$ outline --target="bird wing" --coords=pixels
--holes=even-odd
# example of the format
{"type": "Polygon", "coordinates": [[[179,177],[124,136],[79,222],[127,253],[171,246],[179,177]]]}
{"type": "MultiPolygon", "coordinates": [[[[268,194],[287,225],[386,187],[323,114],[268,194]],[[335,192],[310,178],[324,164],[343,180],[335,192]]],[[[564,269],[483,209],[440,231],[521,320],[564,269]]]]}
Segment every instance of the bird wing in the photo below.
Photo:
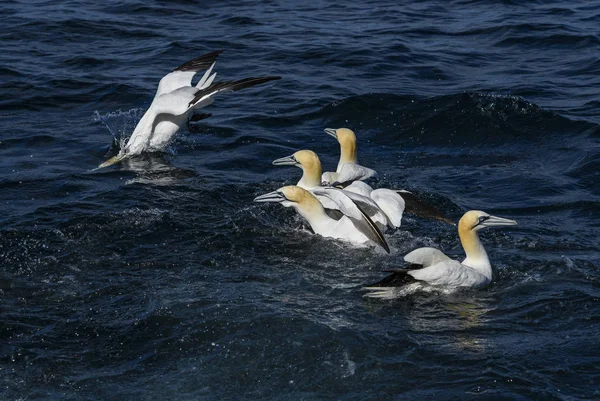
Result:
{"type": "MultiPolygon", "coordinates": [[[[362,214],[355,203],[353,202],[351,198],[340,189],[323,187],[324,188],[316,188],[310,191],[317,197],[323,197],[329,200],[331,203],[327,202],[328,206],[335,206],[336,209],[341,211],[345,215],[353,219],[361,220],[362,214]]],[[[335,207],[327,207],[332,209],[335,207]]]]}
{"type": "Polygon", "coordinates": [[[402,217],[405,207],[404,199],[395,191],[389,189],[381,188],[372,191],[370,195],[371,197],[385,214],[392,225],[396,228],[400,227],[402,217]]]}
{"type": "Polygon", "coordinates": [[[335,203],[340,211],[351,220],[354,226],[363,234],[368,238],[386,250],[386,252],[390,253],[390,249],[383,235],[377,226],[369,217],[366,212],[362,210],[360,206],[356,203],[342,190],[334,188],[320,188],[312,190],[315,195],[327,197],[335,203]]]}
{"type": "Polygon", "coordinates": [[[168,74],[163,77],[159,83],[155,97],[165,94],[182,87],[189,87],[195,74],[200,71],[205,69],[209,69],[200,82],[207,80],[217,58],[222,51],[214,51],[193,59],[181,65],[168,74]]]}
{"type": "Polygon", "coordinates": [[[388,226],[389,221],[387,217],[385,212],[379,207],[376,201],[367,196],[362,195],[351,191],[347,191],[345,187],[343,190],[344,194],[354,201],[374,222],[379,223],[384,227],[388,226]]]}
{"type": "Polygon", "coordinates": [[[345,187],[344,188],[345,191],[348,191],[356,193],[367,197],[371,197],[371,193],[373,190],[373,188],[367,184],[362,181],[354,181],[349,185],[345,187]]]}
{"type": "Polygon", "coordinates": [[[197,103],[194,100],[200,90],[194,87],[187,86],[185,87],[181,87],[170,92],[162,94],[154,100],[148,112],[152,112],[155,116],[162,114],[168,114],[174,116],[179,116],[186,113],[197,103]]]}
{"type": "Polygon", "coordinates": [[[431,285],[450,286],[456,287],[461,286],[471,286],[474,284],[487,281],[483,275],[473,269],[463,265],[459,262],[451,259],[448,259],[418,270],[413,270],[406,273],[418,280],[426,282],[431,285]]]}
{"type": "Polygon", "coordinates": [[[336,172],[324,172],[321,177],[321,184],[324,186],[328,186],[337,181],[338,175],[336,172]]]}
{"type": "Polygon", "coordinates": [[[424,248],[419,248],[407,254],[404,258],[405,261],[412,264],[421,265],[424,267],[428,267],[439,263],[453,260],[437,249],[429,247],[422,247],[424,248]]]}
{"type": "Polygon", "coordinates": [[[405,203],[405,211],[410,214],[414,214],[421,217],[436,219],[452,225],[456,225],[453,221],[445,216],[440,210],[418,198],[418,197],[410,192],[403,190],[397,191],[398,195],[402,197],[405,203]]]}
{"type": "Polygon", "coordinates": [[[247,78],[235,81],[224,81],[212,83],[207,87],[198,90],[193,98],[190,102],[191,106],[203,103],[203,102],[217,93],[225,91],[236,91],[264,83],[270,81],[282,78],[278,76],[268,76],[266,77],[257,77],[247,78]]]}
{"type": "Polygon", "coordinates": [[[337,180],[333,185],[333,186],[359,180],[364,180],[374,176],[377,174],[375,170],[361,166],[357,164],[353,163],[344,163],[339,170],[337,180]]]}

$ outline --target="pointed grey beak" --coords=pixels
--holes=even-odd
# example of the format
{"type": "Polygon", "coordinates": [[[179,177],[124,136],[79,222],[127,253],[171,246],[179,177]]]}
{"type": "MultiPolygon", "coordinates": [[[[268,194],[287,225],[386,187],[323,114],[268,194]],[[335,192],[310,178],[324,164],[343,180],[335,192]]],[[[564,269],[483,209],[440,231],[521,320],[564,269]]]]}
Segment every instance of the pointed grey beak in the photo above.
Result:
{"type": "Polygon", "coordinates": [[[272,162],[273,165],[290,165],[295,166],[299,164],[296,159],[292,154],[291,156],[289,156],[277,159],[272,162]]]}
{"type": "Polygon", "coordinates": [[[489,216],[489,218],[482,223],[480,224],[485,227],[500,226],[514,226],[518,223],[514,220],[493,216],[489,216]]]}
{"type": "Polygon", "coordinates": [[[265,203],[268,202],[272,202],[279,203],[284,201],[287,200],[283,194],[278,191],[274,191],[269,193],[262,195],[259,196],[254,199],[254,202],[261,202],[265,203]]]}
{"type": "Polygon", "coordinates": [[[325,133],[337,139],[337,136],[336,129],[327,128],[323,130],[326,132],[325,133]]]}

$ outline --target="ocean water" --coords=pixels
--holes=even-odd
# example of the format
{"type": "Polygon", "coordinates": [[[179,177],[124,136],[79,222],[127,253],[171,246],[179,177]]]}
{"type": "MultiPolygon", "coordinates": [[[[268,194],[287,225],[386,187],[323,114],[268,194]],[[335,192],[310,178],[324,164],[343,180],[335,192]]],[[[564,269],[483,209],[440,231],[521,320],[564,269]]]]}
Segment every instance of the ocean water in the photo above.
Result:
{"type": "Polygon", "coordinates": [[[231,1],[2,1],[0,8],[0,400],[600,400],[600,1],[489,1],[357,2],[231,1]],[[407,214],[400,229],[387,234],[392,254],[311,235],[303,221],[287,208],[251,202],[257,196],[298,180],[299,169],[271,166],[271,161],[304,148],[315,150],[329,170],[335,166],[339,147],[322,129],[345,126],[357,131],[360,163],[379,170],[376,186],[409,189],[457,220],[469,208],[517,220],[520,226],[483,231],[482,238],[494,267],[494,281],[487,289],[450,291],[424,288],[387,301],[364,299],[362,287],[383,277],[383,269],[401,266],[403,255],[419,246],[434,246],[457,258],[463,257],[455,227],[407,214]],[[204,110],[213,116],[180,133],[167,152],[92,172],[114,150],[113,139],[127,137],[150,102],[160,78],[181,63],[212,50],[224,50],[215,69],[222,80],[281,74],[282,80],[220,97],[204,110]]]}

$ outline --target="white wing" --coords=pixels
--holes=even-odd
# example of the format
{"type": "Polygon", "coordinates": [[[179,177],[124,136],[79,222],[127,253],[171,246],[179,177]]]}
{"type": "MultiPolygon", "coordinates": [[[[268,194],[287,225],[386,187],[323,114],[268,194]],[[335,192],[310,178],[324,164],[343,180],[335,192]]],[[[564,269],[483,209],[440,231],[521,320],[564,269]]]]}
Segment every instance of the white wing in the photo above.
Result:
{"type": "Polygon", "coordinates": [[[390,224],[385,212],[381,209],[375,201],[369,197],[349,191],[344,190],[342,191],[359,206],[374,222],[379,224],[381,228],[384,228],[390,224]]]}
{"type": "Polygon", "coordinates": [[[174,116],[180,116],[185,114],[193,108],[197,102],[198,93],[203,91],[193,87],[188,86],[186,87],[181,87],[168,93],[164,93],[154,100],[148,112],[152,111],[157,116],[161,114],[166,114],[174,116]]]}
{"type": "Polygon", "coordinates": [[[337,173],[333,172],[324,172],[321,177],[321,181],[322,185],[327,186],[332,184],[337,181],[338,175],[337,173]]]}
{"type": "Polygon", "coordinates": [[[354,203],[350,197],[346,194],[342,190],[334,188],[316,188],[311,191],[315,196],[319,197],[323,197],[330,200],[335,207],[335,209],[339,210],[345,215],[354,219],[358,220],[362,219],[362,214],[355,203],[354,203]]]}
{"type": "MultiPolygon", "coordinates": [[[[371,197],[385,214],[392,225],[396,228],[400,227],[402,217],[405,207],[405,200],[395,191],[383,188],[374,190],[370,194],[371,197]]],[[[356,180],[352,185],[358,183],[356,180]]]]}
{"type": "Polygon", "coordinates": [[[441,262],[452,261],[452,259],[447,256],[442,252],[434,248],[428,247],[422,247],[424,248],[419,248],[407,254],[404,258],[405,261],[412,264],[423,265],[421,266],[425,267],[431,266],[441,262]]]}
{"type": "Polygon", "coordinates": [[[390,251],[389,247],[383,235],[372,220],[368,216],[344,191],[334,188],[319,188],[311,190],[315,195],[326,197],[335,202],[339,210],[350,219],[356,228],[368,238],[381,246],[389,253],[390,251]]]}
{"type": "Polygon", "coordinates": [[[487,285],[491,281],[487,277],[473,269],[454,260],[449,259],[425,268],[416,270],[411,270],[407,273],[418,280],[424,281],[432,285],[459,287],[481,287],[487,285]]]}
{"type": "Polygon", "coordinates": [[[339,170],[338,174],[337,183],[345,183],[360,180],[364,180],[374,176],[377,174],[376,171],[353,163],[344,163],[339,170]]]}
{"type": "MultiPolygon", "coordinates": [[[[192,79],[197,72],[205,69],[209,69],[203,78],[205,83],[213,67],[215,62],[221,51],[214,51],[191,60],[181,65],[171,72],[162,78],[158,86],[155,98],[159,96],[177,89],[183,87],[191,86],[192,79]]],[[[204,87],[207,87],[209,84],[204,87]]]]}
{"type": "Polygon", "coordinates": [[[368,197],[371,197],[371,193],[373,190],[373,188],[367,184],[362,181],[354,181],[349,185],[344,188],[345,191],[349,191],[355,193],[368,197]]]}

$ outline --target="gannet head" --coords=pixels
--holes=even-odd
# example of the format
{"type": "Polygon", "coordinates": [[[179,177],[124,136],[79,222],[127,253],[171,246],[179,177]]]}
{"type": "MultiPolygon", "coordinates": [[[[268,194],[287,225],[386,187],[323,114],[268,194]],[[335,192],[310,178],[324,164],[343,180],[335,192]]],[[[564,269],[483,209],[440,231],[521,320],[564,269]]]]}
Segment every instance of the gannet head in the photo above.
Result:
{"type": "Polygon", "coordinates": [[[274,202],[282,204],[285,207],[294,207],[302,214],[314,212],[319,212],[323,210],[322,206],[315,196],[308,191],[298,186],[287,186],[279,188],[278,190],[259,196],[254,199],[255,202],[274,202]]]}
{"type": "Polygon", "coordinates": [[[462,263],[472,268],[477,269],[491,281],[492,273],[491,266],[486,252],[478,237],[478,231],[486,227],[499,226],[513,226],[518,224],[513,220],[492,216],[485,212],[476,210],[466,212],[458,223],[458,228],[460,240],[467,257],[462,263]]]}
{"type": "Polygon", "coordinates": [[[327,134],[337,139],[340,145],[341,152],[340,159],[340,164],[347,163],[357,163],[357,148],[356,137],[355,133],[351,130],[347,128],[340,128],[336,129],[326,128],[325,131],[327,134]]]}
{"type": "Polygon", "coordinates": [[[311,189],[320,186],[322,170],[320,161],[316,153],[310,150],[301,150],[296,152],[292,155],[275,160],[271,163],[274,165],[292,165],[301,168],[304,173],[297,185],[306,189],[311,189]]]}
{"type": "Polygon", "coordinates": [[[486,212],[475,210],[471,210],[464,214],[459,223],[459,232],[465,232],[469,231],[476,232],[486,227],[501,226],[512,226],[517,225],[516,221],[490,215],[486,212]]]}

